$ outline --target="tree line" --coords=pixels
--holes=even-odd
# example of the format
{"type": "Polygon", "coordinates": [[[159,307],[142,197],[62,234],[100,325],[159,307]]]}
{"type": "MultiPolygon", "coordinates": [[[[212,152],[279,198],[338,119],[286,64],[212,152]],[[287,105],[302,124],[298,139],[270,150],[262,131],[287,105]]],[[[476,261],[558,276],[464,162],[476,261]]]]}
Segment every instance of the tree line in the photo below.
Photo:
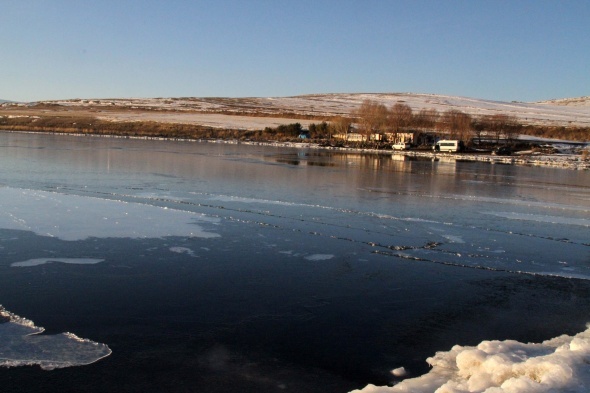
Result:
{"type": "Polygon", "coordinates": [[[492,138],[498,141],[502,137],[509,140],[515,139],[522,126],[515,117],[503,114],[486,115],[478,117],[474,117],[459,110],[452,109],[442,112],[432,108],[424,108],[415,113],[410,106],[401,102],[396,103],[389,108],[383,104],[369,100],[364,100],[356,111],[352,113],[358,124],[358,132],[367,136],[374,133],[388,133],[395,134],[412,130],[429,130],[444,133],[451,139],[468,140],[472,137],[480,143],[485,134],[488,140],[492,138]]]}
{"type": "Polygon", "coordinates": [[[567,138],[573,140],[588,140],[590,133],[588,128],[539,126],[535,125],[522,125],[515,116],[500,113],[491,115],[474,116],[453,108],[443,112],[430,108],[425,108],[414,112],[410,106],[402,102],[396,103],[390,107],[378,102],[366,99],[349,117],[334,117],[329,123],[311,124],[309,128],[310,133],[316,138],[326,138],[336,134],[346,134],[353,131],[361,134],[369,141],[372,134],[396,134],[401,132],[418,131],[426,131],[444,134],[450,139],[456,139],[478,143],[490,142],[499,143],[501,139],[511,144],[516,140],[518,135],[523,133],[536,136],[557,137],[567,138]]]}

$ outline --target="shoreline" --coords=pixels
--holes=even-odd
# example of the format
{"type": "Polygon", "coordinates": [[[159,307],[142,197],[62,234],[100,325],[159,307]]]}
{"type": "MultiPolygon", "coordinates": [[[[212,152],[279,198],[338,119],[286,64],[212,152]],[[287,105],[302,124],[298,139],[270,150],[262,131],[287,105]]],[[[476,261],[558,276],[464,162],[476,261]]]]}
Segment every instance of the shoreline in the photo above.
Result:
{"type": "Polygon", "coordinates": [[[414,150],[404,151],[384,150],[364,148],[323,146],[317,143],[301,142],[255,141],[243,141],[235,139],[198,139],[165,137],[137,136],[110,134],[84,133],[73,133],[52,131],[0,130],[0,132],[35,134],[55,135],[128,139],[212,143],[240,144],[256,146],[284,147],[302,149],[312,149],[334,151],[345,153],[388,155],[428,159],[435,161],[487,162],[492,164],[548,167],[573,170],[590,170],[590,158],[584,159],[581,155],[569,154],[517,154],[509,156],[498,156],[490,154],[460,153],[444,153],[428,151],[418,151],[414,150]]]}

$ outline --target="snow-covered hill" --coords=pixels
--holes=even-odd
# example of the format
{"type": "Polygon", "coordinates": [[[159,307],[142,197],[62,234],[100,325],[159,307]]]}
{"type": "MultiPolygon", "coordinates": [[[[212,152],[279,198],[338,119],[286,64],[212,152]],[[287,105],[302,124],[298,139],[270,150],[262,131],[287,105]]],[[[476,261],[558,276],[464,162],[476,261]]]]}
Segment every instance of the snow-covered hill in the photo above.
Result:
{"type": "Polygon", "coordinates": [[[407,104],[415,111],[432,108],[442,112],[452,109],[463,111],[474,116],[504,114],[515,116],[526,124],[590,126],[590,97],[573,98],[532,103],[495,101],[465,97],[429,94],[405,93],[337,93],[335,94],[314,94],[288,97],[208,98],[187,97],[183,98],[119,99],[103,99],[48,101],[44,103],[86,107],[147,109],[161,111],[195,111],[208,113],[275,116],[280,115],[307,115],[320,117],[325,116],[348,115],[365,100],[373,100],[389,107],[397,103],[407,104]]]}
{"type": "Polygon", "coordinates": [[[590,96],[584,96],[582,97],[570,98],[558,99],[543,101],[539,102],[539,104],[562,105],[563,106],[583,106],[590,107],[590,96]]]}

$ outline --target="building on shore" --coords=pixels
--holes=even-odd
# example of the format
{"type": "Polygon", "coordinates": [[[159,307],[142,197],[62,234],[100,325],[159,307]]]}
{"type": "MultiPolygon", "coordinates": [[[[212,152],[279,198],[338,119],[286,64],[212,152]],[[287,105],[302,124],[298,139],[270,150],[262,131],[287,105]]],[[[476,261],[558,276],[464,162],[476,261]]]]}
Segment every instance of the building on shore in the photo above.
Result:
{"type": "MultiPolygon", "coordinates": [[[[395,144],[403,144],[407,143],[415,146],[426,145],[433,145],[436,141],[436,133],[424,131],[411,131],[407,132],[402,132],[394,133],[390,132],[382,133],[374,133],[369,136],[371,141],[385,142],[395,144]]],[[[351,132],[352,133],[341,134],[336,134],[332,135],[333,138],[352,142],[363,142],[367,141],[367,136],[361,133],[351,132]]]]}

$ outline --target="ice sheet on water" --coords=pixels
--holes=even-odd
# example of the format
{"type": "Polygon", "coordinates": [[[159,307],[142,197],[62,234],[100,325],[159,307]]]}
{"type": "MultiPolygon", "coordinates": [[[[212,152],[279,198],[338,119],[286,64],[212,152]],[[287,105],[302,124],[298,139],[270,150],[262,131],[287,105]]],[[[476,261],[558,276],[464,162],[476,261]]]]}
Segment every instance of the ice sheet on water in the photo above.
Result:
{"type": "Polygon", "coordinates": [[[306,260],[315,261],[319,261],[328,260],[334,258],[334,255],[330,254],[313,254],[305,257],[306,260]]]}
{"type": "Polygon", "coordinates": [[[213,195],[208,199],[223,202],[234,202],[247,203],[251,204],[254,203],[264,204],[285,205],[289,206],[294,205],[294,203],[275,200],[269,200],[254,198],[241,197],[237,196],[221,195],[213,195]]]}
{"type": "Polygon", "coordinates": [[[84,258],[36,258],[18,262],[11,263],[10,267],[26,267],[37,266],[49,263],[54,263],[54,262],[66,264],[96,264],[104,261],[104,259],[84,258]]]}
{"type": "Polygon", "coordinates": [[[205,230],[198,224],[217,223],[216,219],[192,212],[165,208],[138,203],[130,203],[122,201],[63,194],[51,192],[1,187],[0,192],[0,228],[31,231],[42,236],[56,237],[68,241],[81,240],[91,237],[111,238],[116,237],[147,238],[159,238],[169,236],[183,236],[209,238],[219,237],[219,235],[205,230]]]}
{"type": "Polygon", "coordinates": [[[182,247],[176,246],[178,247],[171,247],[168,249],[172,252],[182,254],[186,254],[192,257],[198,257],[194,252],[192,249],[186,247],[182,247]]]}
{"type": "Polygon", "coordinates": [[[352,391],[356,393],[388,393],[401,392],[424,393],[457,393],[472,392],[499,393],[508,392],[512,393],[571,392],[587,392],[590,388],[590,327],[586,330],[574,336],[563,335],[540,343],[523,343],[512,340],[500,341],[484,341],[475,347],[456,345],[448,352],[438,352],[426,361],[432,366],[431,372],[419,377],[405,380],[391,387],[378,387],[370,384],[363,389],[352,391]]]}
{"type": "Polygon", "coordinates": [[[566,217],[560,216],[556,216],[533,214],[526,214],[514,212],[487,212],[487,214],[493,215],[499,217],[516,220],[533,221],[538,222],[558,224],[573,225],[581,226],[586,227],[590,227],[590,220],[582,218],[566,217]]]}
{"type": "Polygon", "coordinates": [[[462,244],[466,242],[460,237],[461,236],[446,234],[441,235],[450,242],[453,243],[458,243],[462,244]]]}
{"type": "Polygon", "coordinates": [[[63,333],[55,335],[46,335],[40,334],[45,330],[41,327],[36,326],[33,322],[9,312],[0,305],[0,366],[11,367],[37,365],[46,370],[91,364],[110,355],[111,351],[107,345],[80,338],[72,333],[63,333]]]}

